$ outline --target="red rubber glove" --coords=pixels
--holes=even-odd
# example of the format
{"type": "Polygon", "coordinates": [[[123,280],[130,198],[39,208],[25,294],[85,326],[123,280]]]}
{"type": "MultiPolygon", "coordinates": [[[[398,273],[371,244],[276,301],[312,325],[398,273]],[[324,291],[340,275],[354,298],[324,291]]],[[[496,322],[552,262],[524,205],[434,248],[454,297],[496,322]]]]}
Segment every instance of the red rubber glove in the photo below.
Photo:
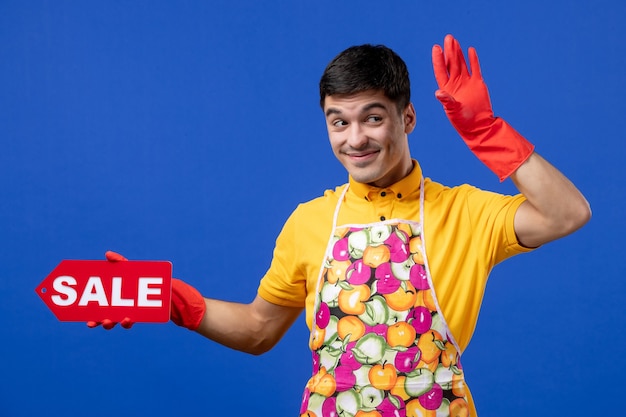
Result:
{"type": "Polygon", "coordinates": [[[438,45],[433,45],[432,58],[434,73],[439,89],[435,94],[437,98],[442,104],[450,121],[472,152],[503,181],[519,168],[533,152],[534,146],[502,119],[494,116],[487,87],[483,80],[476,50],[471,46],[468,51],[471,72],[470,76],[459,42],[451,35],[447,35],[444,40],[444,50],[438,45]]]}
{"type": "MultiPolygon", "coordinates": [[[[204,299],[200,293],[193,287],[179,279],[173,278],[172,283],[171,311],[170,316],[172,321],[178,325],[192,330],[196,330],[205,314],[206,308],[204,299]]],[[[101,322],[91,321],[87,322],[87,326],[92,328],[100,325],[107,330],[112,329],[117,323],[106,319],[101,322]]],[[[112,262],[127,261],[128,259],[116,252],[108,251],[105,254],[106,259],[112,262]]],[[[130,318],[125,318],[119,323],[122,327],[129,329],[134,325],[130,318]]]]}
{"type": "Polygon", "coordinates": [[[171,312],[171,320],[179,326],[187,328],[195,331],[199,326],[203,318],[206,311],[205,301],[202,295],[193,287],[181,280],[173,278],[172,283],[171,312]]]}

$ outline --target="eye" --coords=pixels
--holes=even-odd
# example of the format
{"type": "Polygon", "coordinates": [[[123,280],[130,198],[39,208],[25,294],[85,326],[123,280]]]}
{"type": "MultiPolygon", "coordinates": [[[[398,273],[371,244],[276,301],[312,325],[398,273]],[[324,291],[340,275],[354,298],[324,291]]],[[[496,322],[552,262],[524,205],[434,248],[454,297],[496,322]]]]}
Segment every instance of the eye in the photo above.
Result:
{"type": "Polygon", "coordinates": [[[341,119],[338,119],[332,122],[332,124],[333,126],[338,127],[346,126],[347,124],[347,122],[341,119]]]}
{"type": "Polygon", "coordinates": [[[382,121],[382,117],[380,116],[375,115],[371,115],[367,117],[366,120],[369,123],[378,123],[382,121]]]}

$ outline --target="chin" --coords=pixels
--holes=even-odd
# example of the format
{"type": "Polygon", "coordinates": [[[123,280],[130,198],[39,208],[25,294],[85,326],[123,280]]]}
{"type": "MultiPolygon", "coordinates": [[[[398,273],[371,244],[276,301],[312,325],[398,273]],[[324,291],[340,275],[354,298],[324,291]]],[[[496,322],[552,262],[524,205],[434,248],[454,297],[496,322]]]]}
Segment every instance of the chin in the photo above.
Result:
{"type": "Polygon", "coordinates": [[[354,171],[350,173],[350,174],[354,180],[360,183],[369,184],[377,181],[379,178],[378,176],[371,173],[359,172],[354,172],[354,171]]]}

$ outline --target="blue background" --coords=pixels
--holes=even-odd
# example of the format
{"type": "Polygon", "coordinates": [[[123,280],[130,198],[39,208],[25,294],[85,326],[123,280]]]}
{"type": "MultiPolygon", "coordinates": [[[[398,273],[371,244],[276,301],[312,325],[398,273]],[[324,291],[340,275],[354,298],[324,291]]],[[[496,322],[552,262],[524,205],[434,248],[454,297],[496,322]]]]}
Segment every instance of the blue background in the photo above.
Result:
{"type": "Polygon", "coordinates": [[[383,42],[397,51],[408,63],[419,124],[410,138],[413,156],[419,159],[426,175],[451,186],[465,182],[503,193],[516,192],[510,180],[502,184],[466,148],[448,122],[433,94],[436,88],[430,61],[431,46],[453,32],[464,48],[477,47],[495,111],[536,144],[537,151],[564,172],[588,198],[595,214],[590,223],[577,233],[498,266],[492,273],[475,335],[463,359],[480,416],[567,415],[608,415],[623,409],[625,353],[625,272],[621,240],[625,231],[623,191],[626,3],[619,1],[448,1],[334,1],[268,2],[246,1],[4,1],[0,1],[0,281],[2,332],[0,347],[0,416],[63,415],[67,416],[224,415],[296,416],[310,368],[306,326],[302,317],[273,351],[259,358],[229,350],[172,324],[137,324],[131,331],[90,329],[81,323],[59,323],[33,290],[62,259],[102,259],[108,248],[133,259],[172,260],[175,275],[195,285],[205,296],[248,303],[270,262],[274,241],[285,219],[297,205],[348,179],[329,148],[316,85],[327,62],[348,45],[383,42]]]}

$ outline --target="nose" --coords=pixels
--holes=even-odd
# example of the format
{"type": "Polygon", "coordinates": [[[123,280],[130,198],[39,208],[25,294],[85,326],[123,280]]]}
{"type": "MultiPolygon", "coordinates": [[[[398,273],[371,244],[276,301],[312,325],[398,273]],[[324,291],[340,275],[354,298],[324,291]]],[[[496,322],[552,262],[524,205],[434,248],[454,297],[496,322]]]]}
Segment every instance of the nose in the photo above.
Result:
{"type": "Polygon", "coordinates": [[[347,132],[347,138],[346,142],[351,148],[356,149],[360,149],[366,146],[368,142],[368,138],[363,128],[357,123],[352,123],[349,128],[347,132]]]}

